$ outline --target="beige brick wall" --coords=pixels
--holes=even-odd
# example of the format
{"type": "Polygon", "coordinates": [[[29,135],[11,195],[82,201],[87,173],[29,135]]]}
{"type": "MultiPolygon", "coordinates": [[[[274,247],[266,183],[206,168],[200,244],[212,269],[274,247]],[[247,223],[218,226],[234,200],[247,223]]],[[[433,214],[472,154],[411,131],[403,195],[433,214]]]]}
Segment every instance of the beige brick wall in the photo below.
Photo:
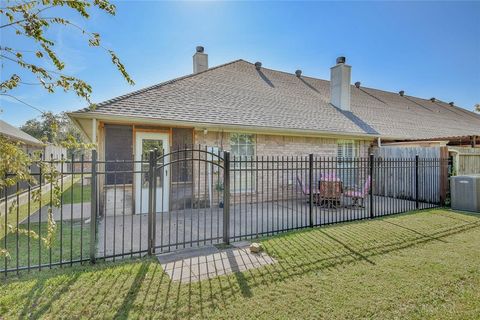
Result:
{"type": "MultiPolygon", "coordinates": [[[[262,156],[304,156],[311,153],[317,156],[324,156],[335,157],[337,154],[337,140],[346,140],[343,138],[334,138],[287,136],[274,135],[256,134],[256,155],[262,156]]],[[[226,150],[230,150],[230,133],[226,132],[216,132],[208,131],[206,135],[201,129],[194,132],[195,144],[220,147],[226,150]]],[[[360,157],[367,157],[369,148],[373,140],[358,140],[359,154],[360,157]]]]}
{"type": "MultiPolygon", "coordinates": [[[[266,163],[253,165],[260,171],[255,172],[248,169],[240,173],[231,173],[232,187],[234,182],[236,189],[240,189],[240,180],[244,189],[246,180],[250,180],[253,187],[254,192],[232,192],[231,203],[256,201],[257,197],[259,201],[276,201],[278,197],[289,198],[302,197],[301,190],[297,185],[296,178],[299,177],[306,181],[308,163],[305,158],[310,153],[320,157],[337,157],[337,139],[333,138],[285,136],[274,135],[256,134],[256,156],[263,156],[266,163]],[[282,159],[291,161],[283,164],[276,162],[277,156],[282,159]],[[275,169],[283,169],[282,172],[275,169]],[[303,157],[304,161],[300,161],[303,157]]],[[[210,131],[205,134],[202,130],[194,131],[194,141],[196,145],[220,147],[225,150],[230,150],[230,133],[214,132],[210,131]]],[[[209,199],[207,166],[203,163],[193,166],[195,187],[194,193],[196,201],[201,206],[209,199]]],[[[222,179],[223,170],[220,170],[220,175],[210,175],[212,187],[212,195],[214,206],[221,197],[215,187],[222,179]]],[[[367,158],[371,141],[358,140],[358,156],[367,158]]]]}

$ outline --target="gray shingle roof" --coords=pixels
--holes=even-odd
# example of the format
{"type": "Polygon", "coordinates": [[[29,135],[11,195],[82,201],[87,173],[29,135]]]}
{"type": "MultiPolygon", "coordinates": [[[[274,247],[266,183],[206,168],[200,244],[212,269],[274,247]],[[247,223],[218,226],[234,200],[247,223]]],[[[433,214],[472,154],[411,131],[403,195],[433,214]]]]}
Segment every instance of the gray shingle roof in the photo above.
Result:
{"type": "Polygon", "coordinates": [[[338,109],[329,103],[330,89],[329,81],[306,77],[298,78],[293,74],[267,69],[256,70],[253,64],[242,60],[237,60],[199,73],[179,78],[131,93],[100,103],[94,111],[85,109],[72,113],[73,118],[79,113],[125,116],[177,121],[183,121],[223,125],[291,129],[337,133],[368,134],[407,139],[420,139],[472,135],[480,135],[480,115],[465,110],[440,101],[432,101],[369,88],[357,88],[352,85],[351,112],[346,112],[338,109]]]}
{"type": "Polygon", "coordinates": [[[13,126],[1,120],[0,121],[0,135],[6,136],[8,138],[17,141],[21,141],[29,145],[42,146],[43,144],[42,142],[32,136],[13,126]]]}

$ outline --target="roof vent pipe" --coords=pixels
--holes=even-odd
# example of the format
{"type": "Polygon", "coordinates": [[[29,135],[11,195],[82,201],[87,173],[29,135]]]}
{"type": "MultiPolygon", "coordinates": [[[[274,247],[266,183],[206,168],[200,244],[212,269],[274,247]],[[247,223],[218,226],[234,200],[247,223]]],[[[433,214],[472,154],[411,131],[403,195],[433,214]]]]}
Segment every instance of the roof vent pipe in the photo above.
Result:
{"type": "Polygon", "coordinates": [[[360,88],[361,84],[361,82],[357,81],[356,83],[355,81],[355,86],[356,88],[360,88]]]}
{"type": "Polygon", "coordinates": [[[296,70],[295,73],[298,78],[300,78],[302,73],[302,71],[300,70],[296,70]]]}
{"type": "Polygon", "coordinates": [[[338,57],[336,60],[337,64],[331,68],[330,89],[330,103],[336,107],[345,111],[351,111],[350,105],[351,99],[351,66],[345,64],[345,57],[338,57]]]}
{"type": "Polygon", "coordinates": [[[449,102],[450,107],[451,106],[454,106],[454,102],[449,102]]]}
{"type": "Polygon", "coordinates": [[[260,62],[255,62],[255,68],[258,70],[260,70],[262,66],[262,63],[260,62]]]}
{"type": "Polygon", "coordinates": [[[437,98],[434,97],[430,98],[431,103],[432,102],[435,102],[437,100],[435,99],[437,98]]]}
{"type": "Polygon", "coordinates": [[[202,46],[197,46],[196,48],[196,52],[193,56],[193,73],[196,73],[204,71],[208,69],[208,56],[204,51],[204,47],[202,46]]]}
{"type": "Polygon", "coordinates": [[[404,89],[403,91],[402,89],[400,92],[399,90],[399,95],[403,97],[405,93],[404,89]]]}

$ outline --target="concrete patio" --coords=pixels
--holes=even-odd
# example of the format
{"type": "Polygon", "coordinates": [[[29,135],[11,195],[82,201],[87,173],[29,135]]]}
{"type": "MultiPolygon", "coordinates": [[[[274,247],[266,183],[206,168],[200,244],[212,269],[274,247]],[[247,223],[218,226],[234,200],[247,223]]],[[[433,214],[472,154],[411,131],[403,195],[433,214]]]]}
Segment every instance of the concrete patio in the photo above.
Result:
{"type": "MultiPolygon", "coordinates": [[[[216,207],[179,210],[156,214],[155,223],[155,244],[157,253],[170,251],[222,242],[223,230],[223,209],[216,207]]],[[[262,235],[268,235],[287,230],[301,228],[309,226],[309,205],[304,199],[274,202],[244,203],[232,205],[230,209],[230,237],[232,241],[251,238],[262,235]]],[[[132,215],[119,211],[116,215],[99,218],[97,247],[99,257],[123,254],[128,255],[132,252],[144,251],[148,249],[147,241],[148,233],[148,215],[144,214],[132,215]]],[[[367,198],[365,207],[352,207],[326,208],[314,205],[313,224],[319,225],[370,218],[369,202],[367,198]]],[[[385,215],[415,210],[415,201],[375,196],[374,202],[376,215],[385,215]]],[[[421,203],[420,208],[432,207],[434,205],[421,203]]]]}

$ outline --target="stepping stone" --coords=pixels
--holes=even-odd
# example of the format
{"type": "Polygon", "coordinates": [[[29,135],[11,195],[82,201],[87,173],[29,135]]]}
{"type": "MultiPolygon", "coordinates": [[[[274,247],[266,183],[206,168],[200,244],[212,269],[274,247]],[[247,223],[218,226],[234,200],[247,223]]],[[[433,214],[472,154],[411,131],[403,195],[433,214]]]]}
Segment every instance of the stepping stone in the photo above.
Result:
{"type": "Polygon", "coordinates": [[[163,269],[172,280],[188,283],[209,279],[222,275],[230,274],[236,272],[241,272],[252,269],[271,264],[276,263],[276,260],[269,256],[265,252],[255,253],[251,253],[249,247],[251,243],[243,241],[242,243],[234,243],[231,247],[220,248],[209,246],[198,248],[187,249],[165,254],[158,255],[157,258],[163,269]]]}

